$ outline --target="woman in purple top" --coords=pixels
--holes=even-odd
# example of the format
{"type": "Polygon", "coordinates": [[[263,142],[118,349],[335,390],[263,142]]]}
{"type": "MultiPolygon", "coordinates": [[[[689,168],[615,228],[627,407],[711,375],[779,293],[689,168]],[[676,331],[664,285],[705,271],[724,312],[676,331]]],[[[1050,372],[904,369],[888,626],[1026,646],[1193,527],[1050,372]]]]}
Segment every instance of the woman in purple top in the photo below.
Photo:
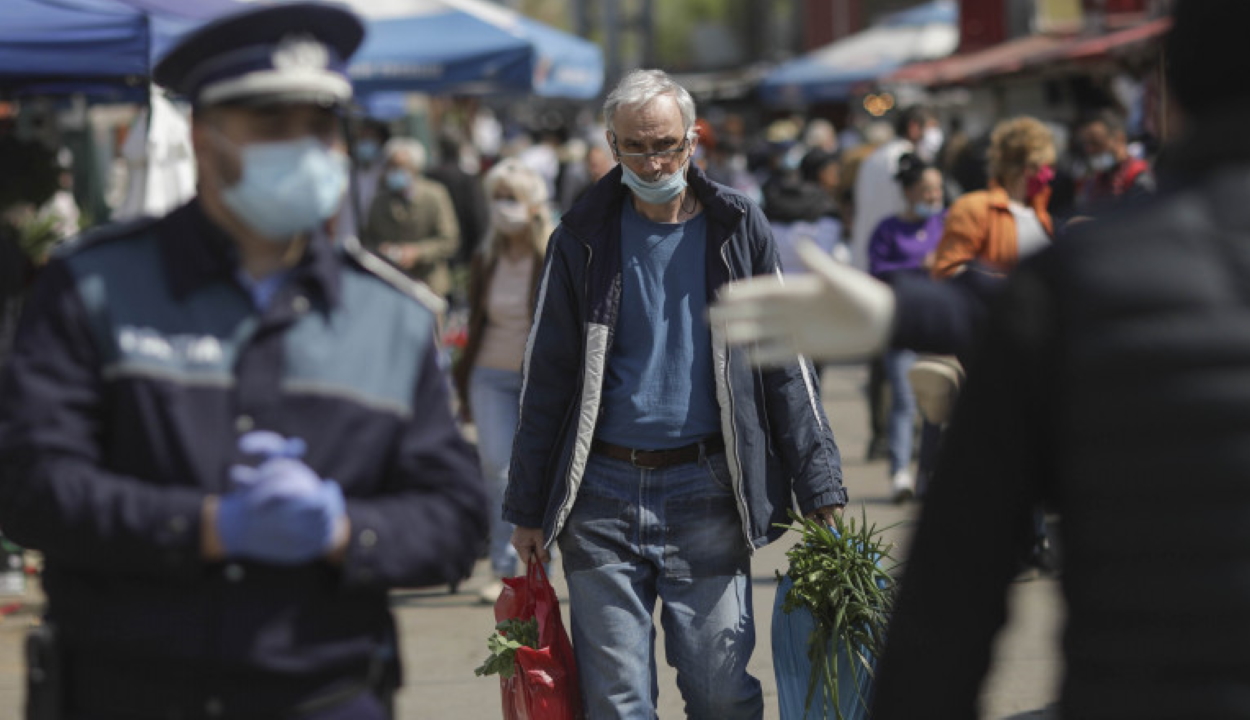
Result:
{"type": "MultiPolygon", "coordinates": [[[[906,154],[900,158],[896,180],[900,183],[905,201],[905,211],[881,221],[871,237],[868,250],[870,273],[888,283],[898,273],[926,273],[930,258],[943,234],[944,210],[942,172],[935,167],[928,165],[915,154],[906,154]]],[[[911,350],[890,350],[885,355],[887,378],[893,390],[889,425],[890,443],[890,475],[894,502],[905,502],[916,494],[916,482],[910,470],[914,429],[915,401],[907,375],[916,357],[911,350]]],[[[925,423],[921,449],[927,454],[938,438],[938,428],[925,423]]],[[[922,456],[922,475],[928,464],[922,456]]]]}
{"type": "Polygon", "coordinates": [[[869,271],[875,276],[887,282],[893,273],[903,271],[927,273],[927,258],[935,250],[942,236],[944,217],[943,192],[943,176],[938,168],[926,164],[915,154],[907,154],[900,158],[896,180],[900,183],[905,201],[905,211],[882,220],[871,237],[869,245],[869,271]]]}

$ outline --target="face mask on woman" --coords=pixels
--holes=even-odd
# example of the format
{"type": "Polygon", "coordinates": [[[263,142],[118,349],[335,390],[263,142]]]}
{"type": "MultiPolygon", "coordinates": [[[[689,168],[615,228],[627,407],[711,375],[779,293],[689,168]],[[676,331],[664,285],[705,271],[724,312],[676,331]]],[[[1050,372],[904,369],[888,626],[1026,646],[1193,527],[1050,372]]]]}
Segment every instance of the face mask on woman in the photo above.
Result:
{"type": "Polygon", "coordinates": [[[501,232],[505,234],[513,234],[526,228],[530,221],[530,215],[525,204],[515,200],[501,200],[492,200],[491,209],[491,219],[494,226],[501,232]]]}
{"type": "Polygon", "coordinates": [[[1040,167],[1037,172],[1028,177],[1026,192],[1027,197],[1031,199],[1035,197],[1048,187],[1055,176],[1054,170],[1050,165],[1040,167]]]}
{"type": "Polygon", "coordinates": [[[912,212],[917,216],[923,219],[927,219],[941,213],[943,209],[942,202],[935,203],[915,202],[912,207],[912,212]]]}

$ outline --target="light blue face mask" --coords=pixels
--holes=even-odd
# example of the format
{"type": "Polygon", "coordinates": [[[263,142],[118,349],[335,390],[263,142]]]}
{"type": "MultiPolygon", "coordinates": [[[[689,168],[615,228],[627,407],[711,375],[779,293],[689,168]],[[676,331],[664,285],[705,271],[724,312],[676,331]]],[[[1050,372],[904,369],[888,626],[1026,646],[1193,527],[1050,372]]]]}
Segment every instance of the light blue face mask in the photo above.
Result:
{"type": "Polygon", "coordinates": [[[377,159],[380,148],[377,142],[369,139],[359,140],[356,146],[356,157],[359,162],[366,165],[370,165],[377,159]]]}
{"type": "Polygon", "coordinates": [[[912,210],[915,215],[923,219],[927,219],[938,214],[944,209],[942,203],[931,204],[923,202],[918,202],[913,204],[912,210]]]}
{"type": "Polygon", "coordinates": [[[622,183],[632,191],[638,199],[647,204],[661,205],[676,199],[687,186],[686,175],[687,165],[683,164],[681,168],[671,174],[652,181],[644,181],[626,165],[622,163],[622,183]]]}
{"type": "Polygon", "coordinates": [[[406,170],[399,169],[389,171],[386,175],[386,182],[387,186],[391,191],[400,192],[407,190],[412,183],[412,178],[406,170]]]}
{"type": "Polygon", "coordinates": [[[305,137],[298,140],[250,144],[237,149],[243,166],[240,182],[222,192],[223,202],[241,220],[262,236],[275,242],[286,242],[298,234],[311,230],[332,217],[339,207],[348,185],[348,160],[345,155],[330,148],[315,138],[305,137]]]}

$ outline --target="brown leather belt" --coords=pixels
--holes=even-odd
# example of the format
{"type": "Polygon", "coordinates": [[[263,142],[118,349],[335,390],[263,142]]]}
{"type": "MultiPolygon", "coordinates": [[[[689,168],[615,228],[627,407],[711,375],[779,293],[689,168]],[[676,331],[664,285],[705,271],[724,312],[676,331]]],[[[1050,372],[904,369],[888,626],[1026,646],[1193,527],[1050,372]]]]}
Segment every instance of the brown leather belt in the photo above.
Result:
{"type": "Polygon", "coordinates": [[[596,439],[592,443],[592,452],[607,457],[632,463],[634,466],[645,469],[658,469],[677,465],[697,462],[700,458],[724,451],[724,442],[722,437],[713,437],[706,440],[677,448],[661,450],[644,450],[619,446],[596,439]]]}

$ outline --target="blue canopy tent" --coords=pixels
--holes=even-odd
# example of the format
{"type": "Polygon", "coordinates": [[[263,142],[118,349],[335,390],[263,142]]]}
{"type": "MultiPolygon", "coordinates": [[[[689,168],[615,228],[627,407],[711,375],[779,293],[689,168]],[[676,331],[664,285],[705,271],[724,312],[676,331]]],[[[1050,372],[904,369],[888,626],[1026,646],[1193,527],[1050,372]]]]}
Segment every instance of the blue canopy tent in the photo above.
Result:
{"type": "Polygon", "coordinates": [[[146,93],[152,62],[182,35],[211,18],[243,7],[233,0],[17,0],[0,2],[0,90],[26,92],[74,92],[118,94],[143,97],[146,93]]]}
{"type": "Polygon", "coordinates": [[[761,102],[771,106],[791,106],[848,100],[857,85],[874,80],[907,63],[944,57],[955,51],[959,42],[958,7],[954,0],[936,0],[925,4],[889,15],[863,31],[841,39],[778,66],[764,77],[757,89],[761,102]]]}
{"type": "Polygon", "coordinates": [[[481,0],[348,0],[349,4],[366,19],[368,30],[365,42],[348,69],[359,95],[389,91],[482,95],[495,94],[534,94],[545,97],[588,99],[596,97],[602,87],[604,71],[603,55],[598,45],[548,26],[509,9],[481,0]]]}

